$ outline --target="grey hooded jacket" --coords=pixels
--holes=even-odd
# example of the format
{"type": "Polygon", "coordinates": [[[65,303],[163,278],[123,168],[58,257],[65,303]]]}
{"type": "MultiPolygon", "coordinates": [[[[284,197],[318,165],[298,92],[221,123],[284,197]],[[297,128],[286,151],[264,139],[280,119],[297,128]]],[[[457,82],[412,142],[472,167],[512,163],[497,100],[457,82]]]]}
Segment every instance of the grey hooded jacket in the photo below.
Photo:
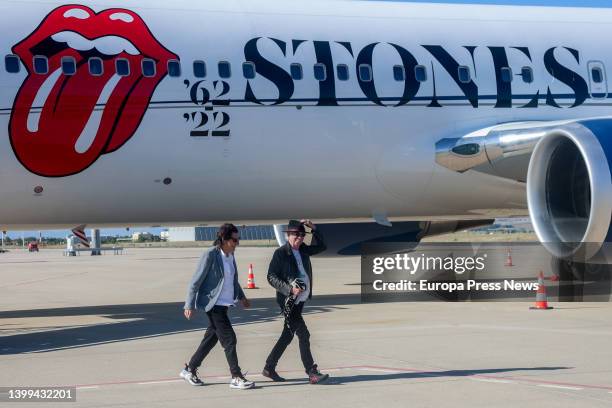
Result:
{"type": "MultiPolygon", "coordinates": [[[[206,312],[212,309],[220,295],[224,280],[224,272],[222,255],[220,249],[216,246],[209,249],[202,255],[195,272],[189,285],[184,309],[202,309],[206,312]]],[[[244,299],[245,295],[238,281],[238,270],[234,259],[234,267],[236,271],[234,275],[234,299],[244,299]]]]}

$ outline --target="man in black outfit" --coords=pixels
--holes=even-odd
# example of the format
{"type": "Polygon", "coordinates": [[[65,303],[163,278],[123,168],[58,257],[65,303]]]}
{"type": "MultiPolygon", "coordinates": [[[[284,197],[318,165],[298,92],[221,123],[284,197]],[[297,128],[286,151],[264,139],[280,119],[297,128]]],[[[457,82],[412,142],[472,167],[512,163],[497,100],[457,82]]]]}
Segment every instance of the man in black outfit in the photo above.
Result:
{"type": "Polygon", "coordinates": [[[277,290],[277,302],[283,311],[288,296],[293,296],[295,300],[294,306],[287,315],[281,335],[267,358],[262,374],[274,381],[285,381],[275,370],[277,364],[283,353],[292,340],[296,333],[298,337],[301,359],[311,384],[316,384],[328,379],[330,375],[320,373],[311,353],[309,340],[310,334],[301,313],[305,302],[312,297],[312,284],[313,280],[310,256],[323,252],[326,246],[321,235],[310,220],[291,220],[286,230],[287,236],[287,244],[276,250],[269,266],[267,278],[269,283],[277,290]],[[311,246],[303,243],[306,233],[305,226],[309,227],[313,235],[311,246]]]}

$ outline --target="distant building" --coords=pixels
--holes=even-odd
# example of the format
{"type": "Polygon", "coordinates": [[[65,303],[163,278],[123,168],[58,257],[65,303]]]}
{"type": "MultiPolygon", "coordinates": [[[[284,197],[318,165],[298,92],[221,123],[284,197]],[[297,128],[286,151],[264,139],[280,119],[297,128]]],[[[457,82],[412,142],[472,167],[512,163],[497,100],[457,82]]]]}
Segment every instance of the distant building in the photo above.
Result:
{"type": "MultiPolygon", "coordinates": [[[[172,242],[191,241],[215,241],[218,227],[170,227],[167,232],[168,236],[167,240],[172,242]]],[[[242,240],[276,240],[272,225],[260,225],[258,226],[238,226],[242,240]]]]}
{"type": "Polygon", "coordinates": [[[152,234],[148,232],[136,232],[132,234],[132,240],[133,242],[137,242],[143,240],[148,241],[152,241],[153,239],[153,234],[152,234]]]}
{"type": "Polygon", "coordinates": [[[200,227],[170,227],[168,230],[168,241],[173,242],[196,241],[196,228],[202,228],[200,227]]]}

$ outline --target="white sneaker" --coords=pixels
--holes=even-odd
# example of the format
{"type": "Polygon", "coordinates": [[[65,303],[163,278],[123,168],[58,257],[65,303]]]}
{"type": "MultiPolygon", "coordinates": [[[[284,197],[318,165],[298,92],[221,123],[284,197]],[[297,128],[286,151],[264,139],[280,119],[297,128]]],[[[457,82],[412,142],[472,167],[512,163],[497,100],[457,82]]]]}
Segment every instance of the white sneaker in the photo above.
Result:
{"type": "Polygon", "coordinates": [[[191,385],[194,386],[201,386],[205,384],[199,379],[199,378],[197,374],[197,369],[193,370],[190,370],[186,364],[185,367],[179,374],[181,378],[182,378],[191,385]]]}
{"type": "Polygon", "coordinates": [[[249,389],[254,387],[255,383],[244,378],[244,376],[241,376],[237,377],[233,377],[230,383],[230,388],[235,389],[249,389]]]}

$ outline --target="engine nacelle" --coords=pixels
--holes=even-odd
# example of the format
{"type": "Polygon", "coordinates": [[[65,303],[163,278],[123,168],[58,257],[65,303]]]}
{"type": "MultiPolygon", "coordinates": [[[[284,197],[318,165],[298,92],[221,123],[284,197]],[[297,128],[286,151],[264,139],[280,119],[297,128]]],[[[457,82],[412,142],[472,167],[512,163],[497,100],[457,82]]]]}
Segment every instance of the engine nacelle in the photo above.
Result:
{"type": "MultiPolygon", "coordinates": [[[[376,223],[341,223],[317,224],[317,228],[323,234],[328,249],[320,255],[324,256],[361,255],[361,245],[367,243],[397,243],[401,242],[416,243],[425,237],[454,232],[466,229],[492,224],[494,220],[443,221],[417,222],[419,221],[394,222],[390,228],[376,223]]],[[[282,229],[283,225],[275,225],[275,235],[280,246],[287,242],[282,229]]]]}
{"type": "Polygon", "coordinates": [[[578,257],[588,261],[599,252],[603,244],[612,240],[611,224],[612,204],[612,182],[611,178],[612,158],[612,119],[594,119],[568,123],[549,129],[534,148],[529,164],[527,179],[527,196],[530,216],[535,232],[540,240],[552,254],[560,258],[578,257]]]}

